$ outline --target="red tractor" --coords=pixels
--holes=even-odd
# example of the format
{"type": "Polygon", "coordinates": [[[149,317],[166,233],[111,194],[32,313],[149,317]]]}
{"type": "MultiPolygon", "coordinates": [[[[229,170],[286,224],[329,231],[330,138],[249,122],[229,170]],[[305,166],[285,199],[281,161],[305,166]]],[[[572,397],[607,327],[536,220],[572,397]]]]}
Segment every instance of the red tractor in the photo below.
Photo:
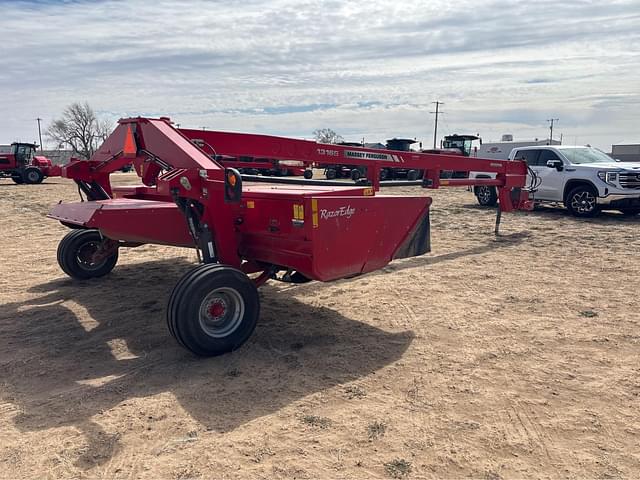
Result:
{"type": "Polygon", "coordinates": [[[17,184],[40,184],[46,177],[61,176],[61,170],[60,166],[55,165],[47,158],[43,156],[35,156],[37,145],[29,143],[16,143],[11,144],[6,154],[0,149],[0,178],[10,178],[17,184]]]}

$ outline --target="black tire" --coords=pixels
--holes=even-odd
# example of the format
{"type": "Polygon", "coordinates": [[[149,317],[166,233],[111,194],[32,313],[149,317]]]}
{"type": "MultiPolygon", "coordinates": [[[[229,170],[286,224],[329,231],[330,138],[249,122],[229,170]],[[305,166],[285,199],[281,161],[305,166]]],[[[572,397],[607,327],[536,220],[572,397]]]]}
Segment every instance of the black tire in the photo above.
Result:
{"type": "Polygon", "coordinates": [[[11,177],[14,183],[19,184],[23,184],[24,182],[24,180],[22,176],[18,174],[19,175],[14,175],[11,177]]]}
{"type": "Polygon", "coordinates": [[[621,209],[619,210],[623,215],[628,216],[635,216],[639,214],[640,214],[640,207],[632,207],[630,208],[621,209]]]}
{"type": "Polygon", "coordinates": [[[170,333],[182,346],[198,356],[216,356],[235,350],[247,341],[255,329],[260,311],[259,295],[256,286],[246,274],[232,267],[214,264],[199,265],[185,274],[172,291],[167,310],[167,322],[170,333]]]}
{"type": "Polygon", "coordinates": [[[42,182],[44,178],[44,176],[41,170],[35,167],[27,167],[23,173],[23,177],[24,183],[29,184],[38,184],[42,182]]]}
{"type": "Polygon", "coordinates": [[[354,181],[358,181],[361,177],[361,172],[357,169],[355,168],[351,170],[350,175],[351,179],[354,181]]]}
{"type": "Polygon", "coordinates": [[[328,169],[327,169],[325,173],[326,177],[328,180],[332,180],[336,178],[337,174],[336,170],[332,168],[328,169]]]}
{"type": "Polygon", "coordinates": [[[303,176],[306,179],[311,179],[313,176],[313,171],[309,169],[308,169],[304,171],[303,176]]]}
{"type": "Polygon", "coordinates": [[[599,213],[599,208],[597,204],[597,194],[592,187],[585,185],[580,185],[580,186],[573,188],[568,194],[565,200],[565,205],[572,215],[581,218],[587,218],[595,216],[599,213]]]}
{"type": "Polygon", "coordinates": [[[380,180],[383,181],[388,179],[389,174],[388,170],[383,168],[383,169],[380,170],[380,180]]]}
{"type": "Polygon", "coordinates": [[[493,207],[497,205],[498,201],[498,195],[495,187],[487,186],[479,186],[475,188],[475,193],[478,203],[482,206],[489,207],[493,207]]]}
{"type": "Polygon", "coordinates": [[[417,170],[412,170],[414,169],[407,171],[407,180],[412,181],[414,181],[418,179],[419,174],[417,170]]]}
{"type": "Polygon", "coordinates": [[[60,241],[57,252],[57,260],[62,270],[69,276],[74,279],[83,280],[101,277],[111,272],[118,260],[118,250],[108,257],[97,263],[91,263],[87,256],[97,249],[103,238],[97,230],[88,230],[74,230],[70,232],[60,241]]]}

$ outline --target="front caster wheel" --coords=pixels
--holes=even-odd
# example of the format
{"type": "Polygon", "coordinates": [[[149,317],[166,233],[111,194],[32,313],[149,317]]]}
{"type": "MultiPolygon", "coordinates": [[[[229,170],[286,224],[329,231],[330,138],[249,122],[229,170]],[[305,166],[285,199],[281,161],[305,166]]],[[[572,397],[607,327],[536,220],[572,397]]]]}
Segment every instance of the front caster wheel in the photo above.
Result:
{"type": "Polygon", "coordinates": [[[171,334],[182,346],[199,356],[214,356],[223,354],[237,349],[250,337],[256,326],[260,309],[258,292],[254,283],[246,274],[232,267],[214,264],[200,265],[186,273],[178,283],[171,294],[167,310],[167,323],[171,334]]]}
{"type": "Polygon", "coordinates": [[[111,272],[118,260],[118,252],[117,245],[112,241],[101,236],[97,230],[75,230],[67,234],[60,242],[57,251],[57,259],[61,268],[66,274],[75,279],[84,280],[91,278],[101,277],[111,272]]]}

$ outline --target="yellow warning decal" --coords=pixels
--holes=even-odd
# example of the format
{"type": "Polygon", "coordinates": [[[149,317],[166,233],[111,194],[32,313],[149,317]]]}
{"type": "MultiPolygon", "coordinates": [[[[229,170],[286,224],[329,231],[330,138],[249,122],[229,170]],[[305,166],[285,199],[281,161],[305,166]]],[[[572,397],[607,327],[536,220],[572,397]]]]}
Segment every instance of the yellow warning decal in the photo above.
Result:
{"type": "Polygon", "coordinates": [[[317,199],[313,199],[311,200],[312,208],[312,218],[313,228],[318,228],[319,223],[318,218],[318,203],[317,199]]]}
{"type": "Polygon", "coordinates": [[[294,204],[293,207],[293,218],[296,220],[304,220],[304,205],[294,204]]]}
{"type": "Polygon", "coordinates": [[[367,188],[365,188],[363,194],[365,196],[372,196],[374,195],[374,191],[373,188],[369,187],[367,188]]]}
{"type": "Polygon", "coordinates": [[[255,202],[253,201],[247,201],[246,204],[246,208],[251,209],[255,208],[255,202]]]}
{"type": "Polygon", "coordinates": [[[445,186],[450,184],[451,183],[447,180],[440,180],[440,185],[445,185],[445,186]]]}

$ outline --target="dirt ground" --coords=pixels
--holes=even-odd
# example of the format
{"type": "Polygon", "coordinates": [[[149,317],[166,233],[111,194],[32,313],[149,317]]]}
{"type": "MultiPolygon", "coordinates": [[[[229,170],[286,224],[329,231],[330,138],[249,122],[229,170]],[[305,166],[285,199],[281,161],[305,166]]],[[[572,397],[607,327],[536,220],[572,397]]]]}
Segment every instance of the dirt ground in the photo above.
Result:
{"type": "MultiPolygon", "coordinates": [[[[638,299],[640,218],[630,219],[613,213],[591,220],[576,220],[559,208],[503,216],[502,237],[492,236],[494,212],[477,207],[471,194],[463,190],[426,191],[414,186],[404,191],[433,197],[431,254],[395,262],[380,272],[329,284],[268,284],[261,289],[263,310],[258,328],[248,343],[235,353],[212,359],[197,359],[174,343],[165,326],[165,305],[174,284],[195,261],[195,252],[153,245],[122,251],[118,267],[106,278],[77,284],[63,275],[56,262],[56,245],[67,229],[44,216],[53,203],[77,199],[72,183],[52,178],[38,186],[19,186],[2,179],[0,188],[0,478],[460,478],[637,478],[640,473],[640,303],[638,299]]],[[[117,182],[132,182],[133,174],[117,174],[117,182]]]]}

